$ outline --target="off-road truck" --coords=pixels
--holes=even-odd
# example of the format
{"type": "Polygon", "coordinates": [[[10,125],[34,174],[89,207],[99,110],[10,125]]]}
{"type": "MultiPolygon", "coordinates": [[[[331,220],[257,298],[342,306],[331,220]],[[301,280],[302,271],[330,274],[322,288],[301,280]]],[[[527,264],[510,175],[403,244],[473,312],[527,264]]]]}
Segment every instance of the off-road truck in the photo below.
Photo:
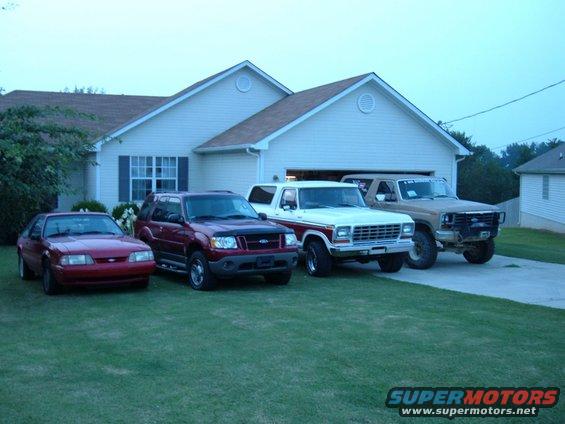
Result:
{"type": "Polygon", "coordinates": [[[436,262],[438,251],[451,251],[462,254],[469,263],[482,264],[491,260],[495,250],[494,238],[499,234],[499,224],[504,222],[505,214],[492,205],[462,200],[457,197],[443,178],[418,175],[386,174],[354,174],[343,176],[342,181],[357,184],[368,205],[376,209],[404,213],[410,215],[417,225],[413,238],[414,247],[406,258],[406,262],[409,267],[417,269],[427,269],[436,262]]]}

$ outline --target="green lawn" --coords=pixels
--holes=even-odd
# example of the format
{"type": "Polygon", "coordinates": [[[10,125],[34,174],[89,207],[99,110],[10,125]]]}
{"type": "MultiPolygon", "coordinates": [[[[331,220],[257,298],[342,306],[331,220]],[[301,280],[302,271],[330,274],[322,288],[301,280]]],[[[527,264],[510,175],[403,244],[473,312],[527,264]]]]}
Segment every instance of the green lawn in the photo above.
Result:
{"type": "MultiPolygon", "coordinates": [[[[21,282],[16,275],[16,259],[13,247],[0,250],[0,422],[153,422],[157,421],[212,422],[418,422],[399,418],[396,411],[384,407],[386,392],[393,386],[564,386],[565,311],[446,291],[390,280],[343,269],[330,279],[312,279],[299,270],[288,287],[268,286],[258,279],[226,284],[214,293],[196,292],[184,286],[182,276],[162,275],[155,277],[148,290],[77,291],[54,297],[43,296],[39,281],[21,282]]],[[[539,422],[562,422],[565,412],[563,399],[555,409],[541,411],[539,422]]],[[[458,418],[456,422],[484,422],[458,418]]]]}
{"type": "Polygon", "coordinates": [[[524,228],[504,228],[501,233],[496,239],[496,253],[502,255],[561,264],[565,264],[565,235],[551,232],[524,228]]]}

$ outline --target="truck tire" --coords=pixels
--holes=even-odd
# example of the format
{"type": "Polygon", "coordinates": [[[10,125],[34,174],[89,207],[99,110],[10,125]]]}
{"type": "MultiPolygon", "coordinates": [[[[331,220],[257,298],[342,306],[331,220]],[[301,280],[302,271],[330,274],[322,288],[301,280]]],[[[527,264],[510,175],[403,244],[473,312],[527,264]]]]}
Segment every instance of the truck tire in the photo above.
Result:
{"type": "Polygon", "coordinates": [[[406,254],[404,253],[391,253],[393,254],[388,254],[378,258],[377,261],[378,262],[382,272],[389,273],[394,273],[399,271],[402,267],[405,260],[406,254]]]}
{"type": "Polygon", "coordinates": [[[433,237],[428,231],[416,230],[412,239],[414,243],[414,247],[406,257],[405,262],[410,268],[417,269],[427,269],[434,265],[437,259],[438,252],[435,239],[433,237]]]}
{"type": "Polygon", "coordinates": [[[188,260],[187,267],[189,285],[195,290],[207,291],[214,290],[217,285],[217,278],[212,273],[209,267],[208,261],[205,255],[199,251],[195,251],[188,260]]]}
{"type": "Polygon", "coordinates": [[[277,285],[287,285],[289,282],[291,278],[292,274],[291,272],[285,272],[283,273],[269,274],[265,274],[264,277],[267,283],[277,285]]]}
{"type": "Polygon", "coordinates": [[[43,271],[42,280],[44,293],[47,295],[55,295],[61,292],[61,288],[52,272],[50,264],[48,260],[43,260],[43,271]]]}
{"type": "Polygon", "coordinates": [[[463,255],[469,263],[478,264],[483,264],[489,261],[493,256],[495,252],[495,245],[494,240],[491,238],[487,240],[475,243],[473,248],[470,249],[463,252],[463,255]]]}
{"type": "Polygon", "coordinates": [[[28,266],[25,262],[21,253],[22,252],[18,253],[18,269],[20,277],[23,280],[29,280],[33,278],[35,276],[33,272],[28,266]]]}
{"type": "Polygon", "coordinates": [[[318,240],[315,240],[307,244],[306,251],[306,269],[309,275],[317,277],[323,277],[327,276],[331,273],[332,265],[332,258],[322,241],[318,240]]]}

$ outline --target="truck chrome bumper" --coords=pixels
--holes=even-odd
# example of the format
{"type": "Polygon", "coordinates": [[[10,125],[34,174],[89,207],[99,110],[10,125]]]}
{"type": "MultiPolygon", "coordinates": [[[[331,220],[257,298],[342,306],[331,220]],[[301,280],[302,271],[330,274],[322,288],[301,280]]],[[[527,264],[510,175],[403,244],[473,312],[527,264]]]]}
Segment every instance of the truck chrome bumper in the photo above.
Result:
{"type": "Polygon", "coordinates": [[[337,257],[357,257],[377,255],[381,254],[400,253],[409,252],[414,245],[411,239],[404,240],[393,243],[380,245],[372,244],[364,244],[341,246],[333,246],[329,249],[332,256],[337,257]]]}
{"type": "Polygon", "coordinates": [[[480,231],[475,235],[463,237],[459,231],[443,230],[436,230],[435,235],[436,240],[443,242],[459,243],[468,242],[473,242],[485,240],[498,234],[498,230],[493,231],[489,228],[487,228],[483,231],[480,231]]]}

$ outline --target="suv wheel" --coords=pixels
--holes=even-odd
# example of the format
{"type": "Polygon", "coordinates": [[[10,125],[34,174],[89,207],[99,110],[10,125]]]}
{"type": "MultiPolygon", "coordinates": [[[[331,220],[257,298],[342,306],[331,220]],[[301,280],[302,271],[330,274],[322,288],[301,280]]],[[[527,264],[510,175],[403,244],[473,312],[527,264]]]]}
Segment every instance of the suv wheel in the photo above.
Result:
{"type": "Polygon", "coordinates": [[[199,251],[195,251],[189,258],[187,267],[189,283],[193,289],[206,291],[215,289],[217,284],[217,280],[210,270],[207,259],[203,253],[199,251]]]}
{"type": "Polygon", "coordinates": [[[283,272],[285,273],[271,274],[265,274],[264,277],[267,283],[278,285],[286,285],[290,281],[292,274],[291,272],[283,272]]]}
{"type": "Polygon", "coordinates": [[[405,261],[410,268],[417,269],[427,269],[434,265],[437,259],[438,252],[435,239],[433,237],[428,231],[416,230],[412,239],[414,243],[414,247],[413,248],[406,257],[405,261]]]}
{"type": "Polygon", "coordinates": [[[406,255],[405,253],[392,253],[379,257],[377,260],[382,272],[389,273],[393,273],[397,272],[402,268],[406,255]]]}
{"type": "Polygon", "coordinates": [[[309,275],[319,277],[324,277],[330,274],[332,267],[332,259],[330,255],[322,241],[316,240],[309,243],[306,249],[306,268],[309,275]]]}
{"type": "Polygon", "coordinates": [[[18,267],[19,275],[22,280],[29,280],[33,278],[34,274],[31,270],[27,265],[24,260],[21,253],[18,253],[18,267]]]}
{"type": "Polygon", "coordinates": [[[60,293],[60,287],[56,280],[55,276],[54,276],[50,265],[48,260],[43,261],[43,274],[42,278],[43,286],[44,293],[48,295],[54,295],[60,293]]]}
{"type": "Polygon", "coordinates": [[[495,250],[495,244],[492,238],[485,241],[478,242],[473,245],[474,246],[462,254],[469,263],[478,264],[483,264],[489,261],[493,257],[495,250]]]}

